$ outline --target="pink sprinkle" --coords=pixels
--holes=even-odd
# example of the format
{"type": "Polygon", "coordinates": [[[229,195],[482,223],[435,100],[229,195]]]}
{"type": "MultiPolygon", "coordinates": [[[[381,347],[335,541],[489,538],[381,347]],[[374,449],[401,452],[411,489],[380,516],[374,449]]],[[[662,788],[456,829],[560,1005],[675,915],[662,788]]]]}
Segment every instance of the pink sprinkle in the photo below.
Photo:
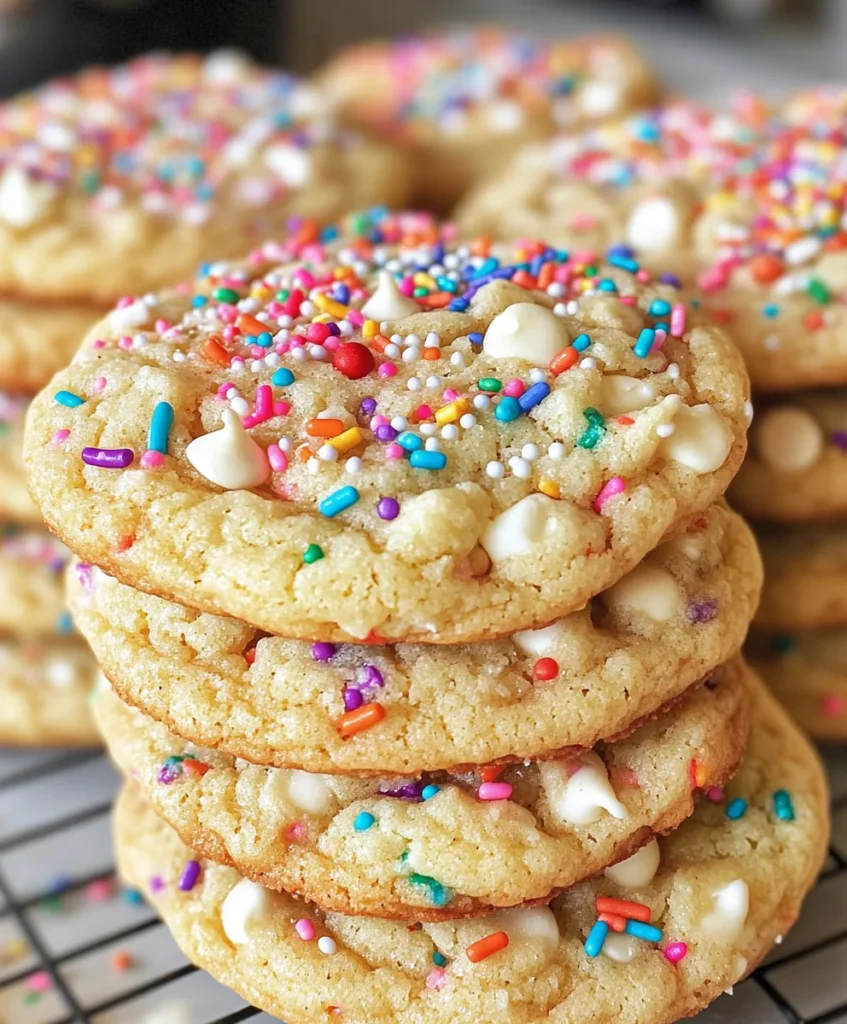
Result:
{"type": "Polygon", "coordinates": [[[304,287],[310,289],[316,285],[317,281],[315,277],[308,271],[304,268],[301,267],[294,273],[293,277],[304,287]]]}
{"type": "Polygon", "coordinates": [[[221,400],[226,400],[229,391],[235,387],[234,385],[229,382],[223,382],[217,390],[216,397],[221,400]]]}
{"type": "Polygon", "coordinates": [[[29,976],[26,983],[28,988],[32,991],[41,992],[48,991],[52,986],[52,982],[48,973],[44,971],[38,971],[29,976]]]}
{"type": "Polygon", "coordinates": [[[487,782],[480,785],[478,792],[479,799],[483,801],[497,801],[511,799],[513,788],[511,784],[502,782],[487,782]]]}
{"type": "Polygon", "coordinates": [[[443,393],[442,397],[445,403],[449,403],[459,398],[459,393],[451,388],[447,388],[443,393]]]}
{"type": "Polygon", "coordinates": [[[399,284],[399,289],[404,296],[411,297],[413,294],[415,288],[414,279],[410,276],[405,276],[399,284]]]}
{"type": "Polygon", "coordinates": [[[274,472],[285,472],[288,467],[288,459],[286,453],[279,448],[277,444],[271,444],[267,449],[267,454],[270,465],[274,472]]]}
{"type": "Polygon", "coordinates": [[[274,416],[287,416],[291,409],[290,403],[283,401],[274,402],[273,411],[274,416]]]}
{"type": "Polygon", "coordinates": [[[350,324],[356,327],[360,327],[365,323],[365,318],[361,312],[357,310],[351,310],[347,313],[346,318],[350,324]]]}
{"type": "Polygon", "coordinates": [[[236,328],[233,325],[229,324],[222,329],[221,333],[224,340],[231,341],[237,336],[238,332],[236,328]]]}
{"type": "Polygon", "coordinates": [[[634,306],[636,301],[635,296],[619,296],[619,302],[624,305],[634,306]]]}
{"type": "Polygon", "coordinates": [[[446,985],[447,981],[446,971],[442,968],[434,968],[427,976],[425,981],[426,987],[437,991],[441,989],[446,985]]]}
{"type": "Polygon", "coordinates": [[[650,274],[648,270],[642,268],[636,272],[634,276],[639,282],[644,283],[648,283],[650,280],[650,274]]]}
{"type": "Polygon", "coordinates": [[[314,925],[309,919],[300,919],[295,924],[295,929],[300,938],[305,941],[311,941],[315,938],[316,932],[314,925]]]}
{"type": "Polygon", "coordinates": [[[120,309],[125,308],[133,304],[135,300],[130,296],[123,296],[117,301],[116,308],[120,309]]]}
{"type": "Polygon", "coordinates": [[[89,899],[96,902],[103,902],[109,899],[113,893],[113,887],[112,882],[108,879],[98,879],[90,883],[86,889],[86,893],[89,899]]]}
{"type": "Polygon", "coordinates": [[[99,350],[103,349],[107,347],[107,341],[100,339],[94,341],[92,345],[92,349],[99,350]]]}
{"type": "Polygon", "coordinates": [[[70,429],[60,429],[55,432],[50,442],[52,446],[58,446],[64,443],[70,435],[70,429]]]}
{"type": "Polygon", "coordinates": [[[587,213],[574,213],[570,218],[570,226],[576,230],[586,230],[592,228],[597,222],[596,218],[592,215],[587,213]]]}
{"type": "Polygon", "coordinates": [[[397,460],[405,458],[405,450],[399,445],[395,443],[391,443],[385,447],[385,456],[387,460],[397,460]]]}
{"type": "Polygon", "coordinates": [[[336,350],[341,345],[341,338],[331,335],[324,341],[323,346],[326,350],[331,352],[336,350]]]}
{"type": "Polygon", "coordinates": [[[706,790],[706,794],[707,799],[714,803],[721,803],[724,799],[724,792],[722,788],[718,786],[711,786],[706,790]]]}
{"type": "Polygon", "coordinates": [[[229,304],[221,304],[217,309],[218,318],[228,325],[233,325],[238,315],[238,311],[236,307],[229,304]]]}
{"type": "Polygon", "coordinates": [[[613,497],[624,492],[626,488],[626,482],[620,477],[613,477],[605,484],[599,493],[592,506],[595,512],[599,512],[607,501],[613,497]]]}
{"type": "Polygon", "coordinates": [[[118,341],[118,345],[121,349],[126,350],[130,349],[132,345],[132,337],[128,336],[122,336],[118,341]]]}
{"type": "Polygon", "coordinates": [[[286,830],[286,838],[292,842],[298,842],[306,837],[306,827],[304,823],[300,822],[295,822],[286,830]]]}
{"type": "Polygon", "coordinates": [[[104,376],[100,376],[95,379],[93,386],[93,391],[96,393],[100,393],[105,389],[107,382],[106,378],[104,376]]]}
{"type": "Polygon", "coordinates": [[[386,378],[391,378],[397,374],[397,368],[392,362],[383,362],[378,368],[378,376],[386,378]]]}
{"type": "Polygon", "coordinates": [[[828,716],[833,717],[837,717],[844,714],[845,710],[845,702],[843,698],[837,695],[833,694],[825,697],[822,703],[823,713],[828,716]]]}
{"type": "Polygon", "coordinates": [[[166,331],[172,326],[169,320],[162,318],[156,320],[154,325],[156,332],[160,333],[160,334],[166,331]]]}
{"type": "Polygon", "coordinates": [[[687,955],[688,949],[687,944],[683,942],[675,942],[666,947],[664,954],[667,960],[673,964],[677,964],[687,955]]]}
{"type": "Polygon", "coordinates": [[[420,405],[415,412],[415,414],[419,421],[431,418],[434,414],[432,408],[428,405],[420,405]]]}
{"type": "Polygon", "coordinates": [[[390,424],[390,420],[382,414],[375,414],[370,421],[370,429],[374,431],[379,427],[390,424]]]}
{"type": "Polygon", "coordinates": [[[507,382],[503,389],[503,394],[510,397],[517,398],[523,394],[525,390],[525,386],[524,382],[517,378],[513,378],[507,382]]]}
{"type": "Polygon", "coordinates": [[[664,343],[667,338],[667,332],[662,328],[658,328],[655,333],[655,337],[652,345],[650,351],[653,352],[661,350],[664,343]]]}
{"type": "Polygon", "coordinates": [[[670,322],[670,332],[673,337],[680,337],[684,334],[686,322],[686,307],[682,304],[677,304],[672,307],[670,322]]]}
{"type": "Polygon", "coordinates": [[[152,450],[148,450],[141,456],[140,463],[141,467],[145,469],[160,469],[164,464],[164,455],[158,451],[152,450]]]}

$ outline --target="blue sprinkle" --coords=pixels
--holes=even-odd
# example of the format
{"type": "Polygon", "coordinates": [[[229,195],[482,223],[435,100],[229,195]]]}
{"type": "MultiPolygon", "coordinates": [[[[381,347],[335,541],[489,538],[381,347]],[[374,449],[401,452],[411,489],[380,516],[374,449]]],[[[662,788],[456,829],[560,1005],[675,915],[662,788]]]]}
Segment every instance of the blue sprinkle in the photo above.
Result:
{"type": "Polygon", "coordinates": [[[60,390],[53,396],[58,403],[70,408],[75,408],[85,403],[85,399],[71,392],[64,390],[60,390]]]}
{"type": "Polygon", "coordinates": [[[643,328],[633,350],[635,355],[639,358],[645,358],[650,352],[655,339],[656,331],[650,328],[643,328]]]}
{"type": "Polygon", "coordinates": [[[584,947],[586,955],[591,958],[597,957],[602,951],[609,930],[609,926],[604,922],[598,920],[592,927],[585,941],[584,947]]]}
{"type": "Polygon", "coordinates": [[[517,402],[519,407],[524,413],[528,412],[539,404],[549,395],[551,390],[549,385],[545,382],[541,381],[536,383],[531,386],[518,398],[517,402]]]}
{"type": "Polygon", "coordinates": [[[666,300],[660,298],[656,298],[651,303],[649,310],[650,315],[655,316],[664,316],[671,312],[671,304],[666,300]]]}
{"type": "Polygon", "coordinates": [[[632,259],[634,255],[634,251],[630,246],[620,244],[609,247],[606,254],[609,262],[614,258],[632,259]]]}
{"type": "Polygon", "coordinates": [[[463,298],[458,298],[451,301],[448,306],[449,311],[459,312],[463,312],[469,307],[469,301],[463,298]]]}
{"type": "Polygon", "coordinates": [[[201,295],[197,295],[192,298],[192,304],[193,308],[200,308],[206,305],[208,301],[207,297],[201,295]]]}
{"type": "Polygon", "coordinates": [[[441,276],[436,279],[436,282],[440,290],[452,293],[456,292],[458,288],[458,283],[445,276],[441,276]]]}
{"type": "Polygon", "coordinates": [[[495,411],[495,418],[501,422],[511,422],[518,418],[521,414],[521,407],[516,399],[512,397],[506,396],[497,404],[495,411]]]}
{"type": "Polygon", "coordinates": [[[319,504],[319,512],[326,517],[331,518],[353,506],[360,500],[360,494],[354,486],[345,486],[325,497],[319,504]]]}
{"type": "Polygon", "coordinates": [[[591,344],[591,340],[588,334],[582,333],[570,344],[576,351],[581,352],[588,348],[591,344]]]}
{"type": "Polygon", "coordinates": [[[780,307],[775,304],[767,304],[762,309],[762,314],[765,318],[772,319],[778,316],[780,312],[780,307]]]}
{"type": "Polygon", "coordinates": [[[658,321],[654,324],[654,328],[657,332],[660,330],[664,330],[667,335],[670,329],[668,322],[662,321],[658,321]]]}
{"type": "Polygon", "coordinates": [[[780,790],[774,793],[773,800],[774,810],[776,815],[780,820],[787,821],[795,821],[795,814],[793,804],[790,794],[785,790],[780,790]]]}
{"type": "Polygon", "coordinates": [[[57,621],[57,631],[64,635],[72,634],[74,630],[73,622],[69,613],[67,612],[62,612],[57,621]]]}
{"type": "Polygon", "coordinates": [[[266,348],[271,346],[273,342],[273,335],[269,332],[262,332],[257,336],[249,338],[250,343],[266,348]]]}
{"type": "Polygon", "coordinates": [[[443,452],[422,450],[417,450],[412,452],[410,459],[410,463],[412,467],[430,470],[440,470],[444,469],[447,463],[447,457],[443,452]]]}
{"type": "Polygon", "coordinates": [[[294,374],[288,369],[280,366],[274,373],[272,377],[272,384],[275,386],[279,386],[283,387],[291,385],[294,382],[295,378],[294,374]]]}
{"type": "Polygon", "coordinates": [[[498,268],[499,264],[498,260],[493,257],[489,257],[476,269],[473,275],[474,278],[482,277],[492,272],[498,268]]]}
{"type": "Polygon", "coordinates": [[[748,801],[740,797],[731,801],[727,806],[725,810],[726,817],[732,820],[737,820],[743,817],[748,807],[748,801]]]}
{"type": "Polygon", "coordinates": [[[148,432],[147,449],[151,451],[156,451],[164,455],[168,454],[168,439],[174,416],[174,409],[169,403],[164,401],[158,403],[154,409],[148,432]]]}
{"type": "Polygon", "coordinates": [[[608,278],[602,278],[597,285],[597,290],[604,292],[617,292],[617,287],[614,281],[608,278]]]}
{"type": "Polygon", "coordinates": [[[471,332],[467,336],[472,345],[481,345],[483,342],[483,335],[478,332],[471,332]]]}
{"type": "Polygon", "coordinates": [[[406,450],[411,452],[419,450],[423,447],[423,441],[419,436],[409,431],[404,431],[396,438],[396,442],[406,450]]]}
{"type": "Polygon", "coordinates": [[[143,904],[144,900],[140,892],[134,889],[126,889],[123,893],[123,899],[126,904],[133,906],[138,906],[143,904]]]}
{"type": "Polygon", "coordinates": [[[618,268],[622,269],[631,273],[635,273],[639,269],[639,265],[636,260],[617,255],[607,256],[609,264],[618,268]]]}
{"type": "Polygon", "coordinates": [[[376,819],[370,812],[363,811],[356,815],[354,822],[354,830],[358,832],[364,832],[371,828],[375,823],[376,819]]]}
{"type": "Polygon", "coordinates": [[[447,959],[441,952],[435,951],[432,955],[432,961],[436,966],[441,967],[445,966],[447,963],[447,959]]]}
{"type": "Polygon", "coordinates": [[[434,784],[426,785],[421,792],[421,797],[425,802],[435,796],[440,791],[440,787],[434,784]]]}
{"type": "Polygon", "coordinates": [[[628,920],[625,928],[625,932],[637,938],[652,942],[659,942],[663,938],[663,934],[661,930],[645,923],[633,920],[628,920]]]}

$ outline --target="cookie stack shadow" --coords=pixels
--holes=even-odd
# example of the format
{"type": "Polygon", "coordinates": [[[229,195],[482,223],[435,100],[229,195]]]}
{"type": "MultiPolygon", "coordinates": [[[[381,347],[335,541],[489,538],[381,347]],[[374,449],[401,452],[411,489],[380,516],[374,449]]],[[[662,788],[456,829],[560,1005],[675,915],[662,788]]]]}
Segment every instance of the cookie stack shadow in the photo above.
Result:
{"type": "MultiPolygon", "coordinates": [[[[288,398],[287,434],[358,438],[359,464],[321,476],[317,446],[295,457],[284,481],[251,478],[261,451],[281,430],[253,414],[251,441],[233,410],[246,403],[219,368],[199,362],[215,321],[186,295],[167,317],[184,330],[189,358],[177,362],[153,334],[138,354],[111,347],[107,321],[99,352],[82,353],[39,399],[28,426],[27,463],[42,511],[79,557],[67,572],[70,610],[111,684],[97,694],[94,710],[112,755],[129,780],[116,810],[116,849],[123,874],[148,895],[189,958],[254,1004],[294,1024],[340,1018],[352,1024],[536,1024],[546,1020],[667,1024],[696,1012],[752,970],[793,922],[822,862],[827,836],[825,783],[815,755],[738,653],[760,596],[761,568],[753,536],[721,497],[744,453],[747,387],[739,357],[721,331],[689,309],[689,324],[660,351],[633,352],[677,290],[628,264],[581,264],[541,245],[537,252],[557,271],[614,284],[556,314],[525,261],[441,243],[429,263],[500,270],[462,309],[414,313],[377,257],[356,251],[362,317],[334,298],[331,315],[363,329],[343,357],[276,360],[271,378],[288,398]],[[547,374],[537,346],[567,329],[567,337],[593,347],[576,374],[547,374]],[[532,389],[578,408],[576,436],[568,418],[508,417],[503,381],[513,404],[532,389]],[[171,409],[159,459],[127,472],[163,402],[171,409]],[[405,384],[418,358],[437,363],[451,387],[433,386],[427,405],[405,384]],[[52,399],[57,386],[85,400],[70,412],[52,399]],[[378,352],[395,373],[377,375],[360,350],[378,352]],[[46,447],[61,422],[71,433],[67,448],[46,447]],[[631,467],[629,482],[608,472],[609,458],[631,467]],[[421,357],[411,336],[427,337],[432,357],[421,357]],[[94,396],[89,383],[97,373],[108,383],[94,396]],[[403,461],[405,449],[434,458],[403,461]]],[[[216,268],[237,301],[311,280],[290,329],[307,328],[344,262],[335,248],[300,264],[216,268]]],[[[398,246],[398,266],[427,265],[418,241],[398,246]]]]}

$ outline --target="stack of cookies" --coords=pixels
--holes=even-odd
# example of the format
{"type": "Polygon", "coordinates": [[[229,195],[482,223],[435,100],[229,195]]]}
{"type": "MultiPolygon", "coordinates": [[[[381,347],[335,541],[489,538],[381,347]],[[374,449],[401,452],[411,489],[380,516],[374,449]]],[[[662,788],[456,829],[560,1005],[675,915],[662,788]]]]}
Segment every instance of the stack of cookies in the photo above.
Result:
{"type": "Polygon", "coordinates": [[[751,430],[751,452],[730,494],[734,505],[756,520],[766,568],[764,597],[748,652],[780,698],[809,732],[818,737],[847,739],[847,535],[837,521],[847,516],[847,399],[837,387],[847,382],[847,361],[843,340],[847,270],[845,219],[847,175],[842,154],[847,133],[847,94],[814,92],[797,95],[776,109],[748,96],[731,110],[716,111],[681,102],[523,149],[508,167],[471,192],[457,213],[462,229],[506,238],[544,228],[556,244],[579,247],[606,246],[623,237],[627,253],[651,264],[671,265],[682,280],[699,289],[703,305],[733,335],[744,356],[757,397],[757,418],[751,430]]]}
{"type": "MultiPolygon", "coordinates": [[[[81,643],[60,638],[68,623],[63,611],[62,550],[43,530],[27,493],[20,449],[27,399],[68,362],[87,329],[117,303],[110,322],[127,349],[142,344],[134,328],[146,319],[146,304],[123,299],[192,274],[201,256],[239,256],[258,238],[290,224],[304,241],[316,231],[310,218],[336,218],[354,205],[405,202],[410,184],[405,156],[355,130],[338,127],[326,113],[326,103],[312,87],[290,76],[258,67],[236,54],[218,53],[207,57],[155,55],[110,70],[94,69],[0,105],[0,314],[0,469],[3,485],[0,495],[0,634],[11,637],[0,642],[0,743],[91,743],[97,738],[86,701],[95,670],[81,643]]],[[[73,395],[58,397],[73,408],[73,395]]]]}
{"type": "Polygon", "coordinates": [[[95,704],[112,755],[131,780],[117,808],[116,837],[122,872],[151,897],[187,956],[256,1005],[297,1024],[339,1017],[354,1024],[533,1024],[551,1019],[661,1024],[696,1011],[748,972],[793,921],[822,861],[827,834],[825,784],[815,756],[738,655],[758,598],[761,568],[750,531],[720,500],[744,456],[749,410],[747,378],[735,346],[674,282],[620,253],[570,255],[539,241],[509,247],[445,231],[412,214],[324,244],[264,243],[240,263],[208,263],[192,289],[138,297],[132,347],[108,317],[32,406],[25,451],[32,490],[50,525],[80,559],[69,573],[71,610],[111,683],[95,704]]]}

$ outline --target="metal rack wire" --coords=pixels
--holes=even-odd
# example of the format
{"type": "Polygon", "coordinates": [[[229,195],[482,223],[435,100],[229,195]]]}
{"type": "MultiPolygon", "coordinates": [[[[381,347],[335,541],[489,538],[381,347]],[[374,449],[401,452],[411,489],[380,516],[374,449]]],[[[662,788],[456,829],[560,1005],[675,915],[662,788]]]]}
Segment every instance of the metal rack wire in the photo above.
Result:
{"type": "MultiPolygon", "coordinates": [[[[265,1024],[275,1019],[251,1007],[186,961],[150,908],[113,884],[108,811],[120,781],[101,753],[24,752],[0,751],[0,1024],[239,1024],[265,1024]]],[[[834,832],[830,858],[796,928],[752,977],[697,1018],[702,1024],[847,1024],[847,793],[847,750],[827,755],[834,800],[834,832]]]]}

